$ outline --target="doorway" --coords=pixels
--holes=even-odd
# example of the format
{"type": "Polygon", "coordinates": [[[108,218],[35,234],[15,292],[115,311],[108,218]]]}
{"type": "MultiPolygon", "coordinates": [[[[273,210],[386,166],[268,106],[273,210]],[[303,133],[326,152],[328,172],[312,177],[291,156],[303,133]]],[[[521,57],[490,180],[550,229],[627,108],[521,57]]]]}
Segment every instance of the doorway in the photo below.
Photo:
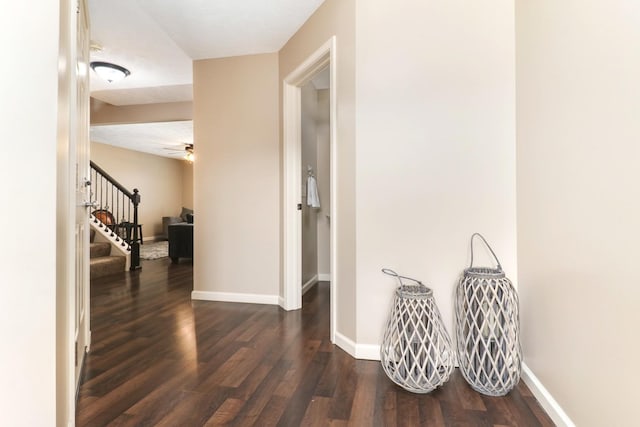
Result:
{"type": "Polygon", "coordinates": [[[301,88],[301,169],[302,197],[301,222],[302,278],[301,283],[303,295],[320,281],[330,281],[330,228],[331,224],[330,205],[330,141],[329,132],[330,122],[329,93],[330,81],[329,70],[327,67],[301,88]]]}
{"type": "Polygon", "coordinates": [[[335,341],[337,294],[336,272],[339,268],[336,251],[336,241],[339,219],[336,214],[336,143],[336,39],[332,37],[311,55],[284,79],[283,86],[283,195],[283,291],[281,306],[286,310],[296,310],[302,308],[302,217],[304,208],[302,175],[308,173],[307,165],[302,165],[302,88],[324,70],[328,70],[329,78],[328,96],[329,112],[329,201],[328,217],[330,222],[329,249],[329,274],[331,301],[330,329],[331,341],[335,341]]]}

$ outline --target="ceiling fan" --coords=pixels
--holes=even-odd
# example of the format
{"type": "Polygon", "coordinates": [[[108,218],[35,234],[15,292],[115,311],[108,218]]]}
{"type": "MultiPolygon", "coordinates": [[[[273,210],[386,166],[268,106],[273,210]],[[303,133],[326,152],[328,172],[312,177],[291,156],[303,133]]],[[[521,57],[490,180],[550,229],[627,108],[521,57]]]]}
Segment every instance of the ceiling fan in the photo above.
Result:
{"type": "Polygon", "coordinates": [[[171,148],[165,147],[164,149],[171,152],[175,154],[183,154],[184,159],[190,162],[194,161],[194,143],[182,143],[183,148],[173,147],[169,147],[171,148]]]}

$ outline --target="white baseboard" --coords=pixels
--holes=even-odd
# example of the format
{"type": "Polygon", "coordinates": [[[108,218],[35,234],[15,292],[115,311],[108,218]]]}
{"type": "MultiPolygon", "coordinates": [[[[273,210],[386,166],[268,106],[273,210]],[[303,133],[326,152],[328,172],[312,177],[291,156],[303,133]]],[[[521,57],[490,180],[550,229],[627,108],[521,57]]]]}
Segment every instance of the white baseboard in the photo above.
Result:
{"type": "MultiPolygon", "coordinates": [[[[555,424],[560,427],[575,427],[575,425],[558,403],[528,367],[525,363],[522,367],[522,379],[529,388],[540,404],[555,424]]],[[[335,344],[341,348],[353,357],[357,359],[372,360],[380,360],[380,346],[368,344],[357,344],[347,337],[336,331],[335,338],[335,344]]]]}
{"type": "Polygon", "coordinates": [[[192,300],[204,300],[208,301],[231,302],[244,303],[261,304],[278,305],[279,301],[279,295],[256,294],[234,293],[220,292],[198,291],[193,290],[191,296],[192,300]]]}
{"type": "Polygon", "coordinates": [[[285,301],[283,297],[282,296],[278,296],[278,305],[282,308],[284,309],[285,305],[285,301]]]}
{"type": "Polygon", "coordinates": [[[331,274],[329,273],[319,273],[318,276],[318,280],[321,281],[330,281],[331,279],[331,274]]]}
{"type": "Polygon", "coordinates": [[[357,359],[380,361],[380,349],[379,345],[361,344],[357,344],[347,337],[336,331],[335,336],[335,344],[341,348],[353,357],[357,359]]]}
{"type": "Polygon", "coordinates": [[[354,342],[345,336],[340,333],[341,332],[335,331],[335,340],[334,344],[342,349],[350,355],[355,358],[356,351],[355,350],[355,342],[354,342]]]}
{"type": "Polygon", "coordinates": [[[304,284],[302,286],[302,295],[303,295],[310,290],[313,286],[317,284],[318,280],[318,276],[316,275],[315,275],[304,284]]]}
{"type": "Polygon", "coordinates": [[[555,424],[560,427],[575,427],[575,425],[558,403],[530,369],[527,365],[523,363],[522,368],[522,379],[529,388],[540,404],[555,424]]]}
{"type": "Polygon", "coordinates": [[[362,344],[356,344],[356,358],[359,359],[376,361],[380,361],[380,345],[362,344]]]}

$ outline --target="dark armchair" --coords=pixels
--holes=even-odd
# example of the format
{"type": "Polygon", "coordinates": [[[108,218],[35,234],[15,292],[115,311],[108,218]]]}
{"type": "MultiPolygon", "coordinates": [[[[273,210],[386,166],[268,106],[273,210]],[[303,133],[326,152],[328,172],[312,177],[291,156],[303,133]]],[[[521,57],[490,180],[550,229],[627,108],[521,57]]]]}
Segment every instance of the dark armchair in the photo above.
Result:
{"type": "Polygon", "coordinates": [[[168,227],[169,243],[169,256],[173,263],[177,263],[180,258],[193,258],[193,223],[176,223],[178,224],[173,224],[168,227]]]}
{"type": "Polygon", "coordinates": [[[163,233],[162,235],[164,239],[168,240],[169,236],[169,231],[168,227],[173,224],[184,223],[193,223],[193,210],[183,207],[180,216],[168,216],[162,217],[162,227],[163,233]]]}

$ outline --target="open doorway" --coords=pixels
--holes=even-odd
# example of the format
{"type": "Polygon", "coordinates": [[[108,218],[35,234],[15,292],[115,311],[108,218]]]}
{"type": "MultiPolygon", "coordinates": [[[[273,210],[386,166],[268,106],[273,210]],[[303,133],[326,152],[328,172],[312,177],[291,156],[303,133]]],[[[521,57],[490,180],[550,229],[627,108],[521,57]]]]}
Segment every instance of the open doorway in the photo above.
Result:
{"type": "MultiPolygon", "coordinates": [[[[329,115],[328,134],[329,143],[328,168],[328,208],[321,213],[329,230],[329,274],[331,301],[331,342],[335,341],[337,294],[336,272],[338,268],[336,252],[336,237],[339,219],[336,215],[336,178],[335,174],[336,156],[336,84],[335,37],[332,37],[293,71],[283,82],[283,195],[283,252],[284,256],[283,269],[284,284],[281,305],[285,310],[294,310],[302,308],[302,294],[303,276],[302,237],[303,215],[307,199],[303,200],[303,189],[307,188],[306,179],[309,173],[308,165],[302,163],[302,97],[303,87],[323,72],[328,72],[329,82],[326,94],[328,98],[329,115]]],[[[318,179],[318,170],[312,166],[312,174],[318,179]]]]}
{"type": "Polygon", "coordinates": [[[330,75],[327,67],[301,88],[301,151],[302,215],[301,245],[302,255],[301,283],[303,295],[319,282],[329,282],[331,269],[330,256],[330,142],[330,110],[329,101],[330,75]]]}

